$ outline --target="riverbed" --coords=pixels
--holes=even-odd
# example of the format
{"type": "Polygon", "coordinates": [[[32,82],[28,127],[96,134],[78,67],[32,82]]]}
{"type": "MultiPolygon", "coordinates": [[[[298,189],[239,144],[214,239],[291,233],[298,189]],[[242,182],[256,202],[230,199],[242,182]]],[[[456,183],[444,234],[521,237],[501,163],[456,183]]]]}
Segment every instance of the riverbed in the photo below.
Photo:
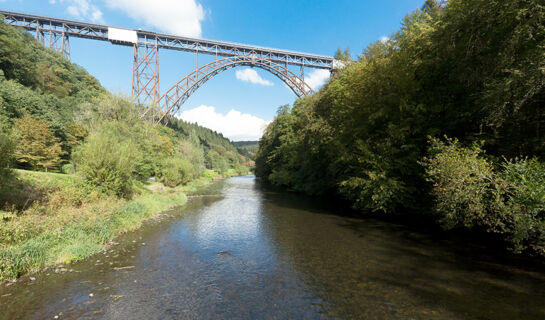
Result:
{"type": "Polygon", "coordinates": [[[161,319],[541,319],[545,319],[545,270],[542,264],[512,257],[501,257],[478,245],[467,245],[465,241],[434,235],[399,224],[372,219],[361,219],[347,216],[343,210],[318,199],[266,189],[252,176],[232,178],[218,182],[190,198],[187,205],[168,212],[149,222],[140,230],[121,236],[108,248],[87,260],[22,277],[14,284],[0,286],[0,319],[161,319]]]}

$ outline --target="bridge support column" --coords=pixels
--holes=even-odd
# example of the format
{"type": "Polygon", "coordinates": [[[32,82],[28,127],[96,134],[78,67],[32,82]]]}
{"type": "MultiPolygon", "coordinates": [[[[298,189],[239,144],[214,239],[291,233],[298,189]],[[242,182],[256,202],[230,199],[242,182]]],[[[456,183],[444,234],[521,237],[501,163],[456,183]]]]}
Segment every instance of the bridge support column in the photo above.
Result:
{"type": "Polygon", "coordinates": [[[146,38],[143,43],[134,44],[133,67],[132,94],[132,98],[140,104],[155,105],[158,103],[160,95],[159,80],[159,58],[157,42],[153,43],[149,43],[146,38]]]}

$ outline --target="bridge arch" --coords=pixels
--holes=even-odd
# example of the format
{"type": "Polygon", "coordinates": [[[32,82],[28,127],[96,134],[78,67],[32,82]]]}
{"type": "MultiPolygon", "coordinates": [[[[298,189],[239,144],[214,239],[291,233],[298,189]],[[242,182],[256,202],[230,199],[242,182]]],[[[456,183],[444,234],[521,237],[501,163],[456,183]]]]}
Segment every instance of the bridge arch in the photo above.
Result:
{"type": "Polygon", "coordinates": [[[279,64],[265,58],[261,58],[251,55],[239,55],[216,60],[198,68],[183,78],[174,85],[160,97],[157,103],[162,108],[162,115],[159,122],[167,115],[173,115],[177,113],[185,101],[201,86],[207,81],[216,75],[224,71],[235,67],[244,66],[258,67],[273,74],[285,83],[298,97],[307,96],[314,92],[310,86],[300,77],[296,74],[288,69],[287,65],[279,64]]]}

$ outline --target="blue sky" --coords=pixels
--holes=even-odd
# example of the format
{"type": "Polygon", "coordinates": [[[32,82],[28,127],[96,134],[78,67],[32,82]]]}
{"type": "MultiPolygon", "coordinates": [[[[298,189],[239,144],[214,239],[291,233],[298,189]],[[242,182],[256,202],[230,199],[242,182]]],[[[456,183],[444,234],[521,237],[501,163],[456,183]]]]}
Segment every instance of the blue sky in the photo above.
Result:
{"type": "MultiPolygon", "coordinates": [[[[333,55],[336,49],[349,47],[353,55],[357,56],[369,44],[391,34],[399,29],[403,16],[421,6],[425,0],[362,0],[312,1],[278,0],[274,1],[208,0],[0,0],[0,9],[98,23],[128,28],[138,28],[166,33],[248,44],[326,55],[333,55]]],[[[258,139],[260,128],[274,117],[278,106],[293,103],[296,97],[283,83],[271,74],[259,69],[236,68],[223,72],[209,81],[192,95],[182,108],[182,118],[210,127],[235,140],[258,139]]],[[[130,95],[133,48],[114,45],[104,42],[71,38],[71,61],[84,67],[110,91],[130,95]]],[[[162,50],[160,54],[160,83],[162,93],[195,68],[195,56],[189,53],[162,50]]],[[[317,84],[325,81],[324,74],[317,72],[312,81],[317,84]]],[[[214,58],[199,55],[199,65],[214,58]]],[[[313,69],[308,69],[304,73],[311,74],[313,69]]]]}

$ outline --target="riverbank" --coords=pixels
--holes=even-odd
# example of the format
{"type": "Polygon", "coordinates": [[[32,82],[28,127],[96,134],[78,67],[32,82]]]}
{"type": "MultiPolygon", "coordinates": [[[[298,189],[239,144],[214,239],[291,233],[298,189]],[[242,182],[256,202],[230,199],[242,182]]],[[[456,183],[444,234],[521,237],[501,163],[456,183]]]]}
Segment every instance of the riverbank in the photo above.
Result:
{"type": "Polygon", "coordinates": [[[119,234],[140,228],[144,220],[148,219],[172,207],[184,205],[187,201],[186,193],[194,191],[200,187],[210,183],[215,177],[211,174],[180,187],[170,188],[158,183],[133,183],[134,196],[130,199],[122,199],[112,195],[106,195],[91,187],[79,176],[73,175],[16,170],[10,182],[3,192],[3,197],[17,200],[10,211],[0,211],[0,280],[14,279],[25,273],[39,270],[43,268],[84,259],[100,251],[105,245],[119,234]]]}

